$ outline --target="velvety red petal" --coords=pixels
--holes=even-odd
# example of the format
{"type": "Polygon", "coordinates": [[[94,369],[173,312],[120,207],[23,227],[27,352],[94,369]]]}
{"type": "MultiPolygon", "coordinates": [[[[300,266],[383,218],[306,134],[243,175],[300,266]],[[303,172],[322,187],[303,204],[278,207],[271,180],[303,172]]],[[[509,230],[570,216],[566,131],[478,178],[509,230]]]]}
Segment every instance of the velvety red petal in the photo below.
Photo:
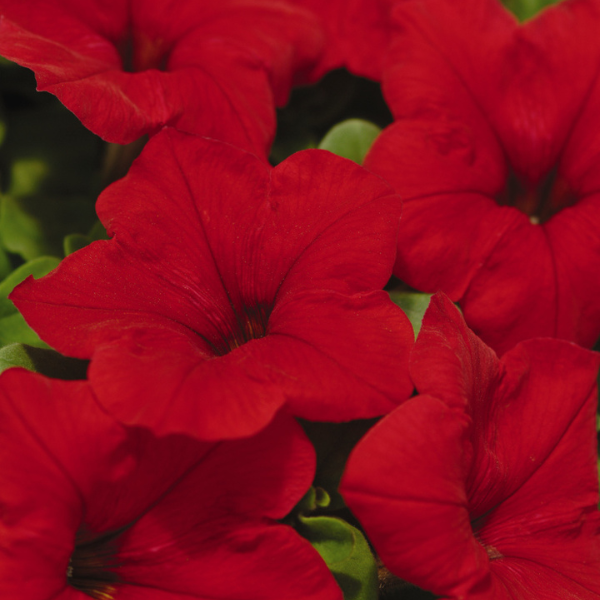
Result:
{"type": "Polygon", "coordinates": [[[127,177],[110,187],[98,200],[98,212],[113,239],[94,244],[66,258],[55,272],[41,281],[26,280],[10,297],[45,340],[65,354],[94,359],[89,375],[101,403],[129,424],[151,423],[160,431],[184,431],[210,439],[253,434],[272,418],[286,397],[305,403],[317,387],[319,398],[335,398],[309,408],[293,408],[299,414],[343,420],[382,414],[410,394],[411,385],[403,369],[413,332],[404,314],[381,292],[369,294],[385,284],[391,273],[400,203],[381,180],[349,161],[321,151],[298,153],[272,171],[254,156],[220,143],[166,129],[151,140],[127,177]],[[247,337],[242,321],[262,310],[265,330],[247,337]],[[359,361],[347,350],[362,344],[369,350],[370,361],[359,361]],[[339,388],[343,381],[360,382],[345,402],[339,388]],[[323,355],[333,370],[324,378],[323,355]],[[290,349],[278,350],[282,339],[289,340],[290,349]]]}
{"type": "Polygon", "coordinates": [[[289,527],[277,524],[263,517],[283,518],[310,486],[314,472],[314,450],[298,425],[290,417],[282,416],[258,435],[249,439],[217,444],[191,469],[141,518],[122,537],[119,552],[121,579],[135,585],[122,587],[123,598],[136,598],[134,588],[147,589],[150,599],[155,590],[201,598],[306,598],[341,598],[341,593],[331,574],[314,549],[289,527]]]}
{"type": "Polygon", "coordinates": [[[383,68],[383,60],[389,41],[391,27],[388,15],[388,0],[330,0],[324,3],[317,0],[287,0],[292,4],[305,7],[321,18],[323,26],[328,35],[326,48],[311,78],[315,79],[335,68],[345,67],[353,74],[379,81],[381,80],[383,68]],[[361,40],[357,45],[356,40],[361,40]]]}
{"type": "Polygon", "coordinates": [[[154,69],[133,73],[113,69],[65,83],[61,81],[46,86],[39,78],[39,90],[52,92],[92,131],[107,141],[124,144],[132,142],[145,134],[155,134],[163,125],[171,125],[183,130],[223,140],[262,156],[266,154],[272,140],[275,123],[272,94],[264,71],[258,62],[237,49],[212,42],[197,50],[197,54],[207,62],[201,67],[189,67],[163,72],[154,69]],[[229,79],[222,79],[223,72],[236,72],[229,79]]]}
{"type": "Polygon", "coordinates": [[[585,347],[592,347],[600,335],[600,282],[597,277],[600,248],[600,195],[594,194],[578,201],[576,205],[559,212],[543,226],[547,241],[552,254],[557,292],[557,302],[556,337],[571,340],[585,347]]]}
{"type": "Polygon", "coordinates": [[[397,27],[385,74],[386,97],[396,116],[422,114],[449,114],[468,123],[484,118],[496,133],[517,172],[534,182],[555,163],[594,80],[600,61],[600,50],[595,34],[600,17],[597,5],[589,0],[560,3],[520,27],[510,13],[494,0],[464,0],[458,3],[450,0],[431,0],[424,3],[413,1],[397,3],[394,17],[397,27]],[[574,80],[574,86],[556,86],[556,81],[574,80]]]}
{"type": "Polygon", "coordinates": [[[599,335],[597,299],[595,216],[589,206],[580,219],[576,213],[587,201],[579,196],[575,208],[562,210],[540,228],[530,225],[524,216],[493,206],[506,182],[508,163],[524,183],[533,184],[557,167],[575,194],[597,192],[597,147],[590,136],[597,116],[595,78],[600,62],[600,47],[595,41],[600,12],[596,3],[584,0],[557,4],[521,26],[497,1],[398,1],[394,15],[396,26],[385,78],[386,94],[398,122],[381,136],[367,157],[366,166],[388,179],[405,201],[395,274],[412,286],[427,291],[443,290],[460,303],[473,330],[501,354],[524,338],[555,335],[590,347],[599,335]],[[462,203],[465,192],[480,192],[488,197],[489,212],[462,203]],[[569,81],[574,75],[577,84],[557,87],[556,81],[569,81]],[[583,253],[582,239],[590,244],[583,253]]]}
{"type": "MultiPolygon", "coordinates": [[[[600,357],[596,354],[559,340],[526,340],[502,357],[502,377],[493,398],[470,400],[475,429],[478,433],[473,468],[468,484],[472,517],[482,517],[481,537],[505,556],[524,558],[556,567],[571,546],[571,562],[578,554],[582,560],[586,545],[586,537],[577,538],[586,514],[595,513],[598,502],[598,478],[596,462],[595,407],[597,393],[596,382],[600,357]],[[556,539],[544,552],[539,549],[551,538],[556,539]]],[[[596,559],[600,561],[600,538],[597,543],[596,559]]]]}
{"type": "MultiPolygon", "coordinates": [[[[314,592],[317,598],[340,599],[341,593],[325,564],[313,548],[292,530],[271,520],[284,517],[305,493],[314,478],[315,451],[296,421],[284,414],[255,438],[229,443],[202,444],[186,437],[170,436],[158,439],[144,429],[123,429],[96,405],[86,383],[51,380],[20,370],[10,370],[0,377],[3,455],[0,462],[3,484],[0,494],[2,539],[0,543],[3,596],[35,600],[49,597],[72,600],[88,597],[67,585],[67,568],[74,546],[75,535],[83,523],[91,532],[102,533],[128,527],[117,539],[117,571],[130,584],[156,586],[144,597],[169,598],[183,592],[195,598],[226,597],[225,590],[245,586],[263,591],[268,584],[280,587],[272,592],[279,597],[297,597],[314,592]],[[281,568],[271,569],[272,561],[282,560],[281,568]],[[302,582],[302,573],[311,575],[302,582]],[[265,568],[257,569],[257,559],[265,568]]],[[[137,588],[117,584],[119,597],[135,598],[137,588]]]]}
{"type": "Polygon", "coordinates": [[[284,391],[290,411],[297,416],[312,420],[337,422],[376,416],[387,413],[410,396],[413,386],[408,375],[408,356],[413,343],[413,333],[403,312],[390,302],[387,294],[381,291],[347,297],[333,292],[313,292],[295,296],[277,306],[270,319],[268,337],[241,347],[284,391]]]}
{"type": "MultiPolygon", "coordinates": [[[[562,210],[540,226],[532,224],[526,216],[514,208],[497,206],[493,198],[506,174],[492,168],[492,156],[479,162],[480,153],[475,152],[473,166],[458,153],[452,152],[446,156],[434,150],[423,125],[415,121],[400,121],[381,135],[368,156],[367,166],[389,179],[399,192],[406,194],[398,239],[398,257],[394,271],[397,276],[418,289],[433,292],[442,289],[455,300],[460,300],[470,327],[500,354],[521,340],[534,337],[560,337],[590,347],[600,334],[600,315],[596,299],[599,293],[595,271],[600,250],[597,233],[597,197],[582,198],[573,206],[562,210]],[[406,160],[404,169],[396,168],[401,155],[414,157],[415,163],[406,160]],[[440,177],[440,183],[425,172],[430,165],[440,177]],[[492,174],[486,188],[485,175],[488,165],[492,174]],[[483,195],[462,191],[469,189],[482,189],[483,195]],[[443,195],[436,192],[445,188],[451,192],[443,195]],[[423,187],[422,196],[418,196],[419,184],[423,187]]],[[[448,126],[449,138],[460,149],[458,130],[448,126]]]]}
{"type": "Polygon", "coordinates": [[[254,434],[265,426],[285,402],[285,393],[270,377],[271,366],[247,360],[247,347],[257,342],[250,342],[239,349],[222,357],[206,358],[189,339],[173,330],[139,330],[129,336],[122,333],[118,343],[100,346],[95,353],[89,372],[90,381],[103,405],[112,414],[125,424],[149,426],[156,434],[185,433],[206,440],[226,439],[254,434]]]}
{"type": "Polygon", "coordinates": [[[68,32],[69,37],[63,40],[50,39],[29,31],[10,20],[5,15],[0,15],[0,29],[2,36],[0,51],[3,56],[35,71],[38,77],[38,85],[42,87],[55,84],[59,81],[66,81],[82,79],[113,69],[118,69],[121,63],[118,53],[111,43],[86,27],[78,28],[78,22],[69,16],[41,11],[41,18],[54,19],[58,31],[68,32]],[[48,59],[53,60],[49,65],[48,59]]]}
{"type": "Polygon", "coordinates": [[[563,151],[559,167],[559,172],[568,182],[577,197],[584,197],[591,194],[596,194],[600,189],[600,170],[598,166],[600,159],[600,141],[595,133],[600,126],[600,82],[597,78],[595,84],[587,95],[585,103],[581,106],[579,114],[572,124],[571,132],[563,151]]]}
{"type": "Polygon", "coordinates": [[[269,171],[257,158],[226,145],[166,130],[149,142],[142,156],[132,167],[127,177],[107,189],[99,199],[97,209],[113,240],[94,244],[67,258],[49,278],[37,282],[29,281],[15,292],[14,299],[37,327],[48,328],[43,333],[53,346],[68,354],[89,357],[97,344],[110,339],[129,326],[141,328],[168,323],[178,332],[183,327],[200,334],[213,345],[237,326],[231,302],[239,309],[241,302],[234,261],[244,262],[243,246],[246,230],[254,227],[253,217],[267,191],[269,171]],[[54,313],[54,318],[48,320],[47,311],[54,313]]]}
{"type": "Polygon", "coordinates": [[[468,327],[456,306],[442,293],[437,293],[431,300],[422,322],[422,326],[410,358],[410,374],[419,394],[432,395],[444,401],[448,406],[462,410],[467,407],[472,398],[491,398],[499,377],[499,361],[493,350],[484,344],[468,327]]]}
{"type": "Polygon", "coordinates": [[[517,210],[498,206],[492,198],[504,188],[507,171],[501,149],[485,123],[477,129],[470,125],[453,120],[406,119],[395,122],[379,136],[365,159],[365,167],[386,179],[402,197],[404,203],[398,238],[398,254],[393,273],[413,287],[428,292],[445,291],[456,301],[465,293],[472,279],[493,252],[498,240],[519,221],[520,216],[517,210]]]}
{"type": "MultiPolygon", "coordinates": [[[[144,511],[145,516],[131,528],[130,549],[136,547],[142,552],[151,548],[153,536],[169,535],[174,540],[186,537],[193,528],[197,529],[194,543],[201,546],[203,541],[216,538],[228,528],[226,520],[246,518],[255,524],[267,517],[273,519],[281,519],[288,514],[310,487],[315,472],[315,451],[299,425],[291,416],[282,414],[256,435],[248,438],[209,444],[194,444],[188,437],[187,442],[190,446],[188,453],[194,457],[177,477],[172,477],[168,489],[163,491],[158,486],[150,511],[144,511]],[[182,507],[193,507],[193,510],[182,510],[182,507]]],[[[186,437],[170,436],[160,439],[149,435],[144,444],[137,445],[141,449],[139,463],[151,465],[156,457],[164,456],[176,459],[178,449],[173,445],[179,440],[186,441],[186,437]]]]}
{"type": "Polygon", "coordinates": [[[516,27],[515,19],[498,3],[493,0],[463,0],[454,3],[443,0],[430,0],[426,2],[409,0],[394,3],[393,21],[395,26],[384,70],[384,95],[396,119],[406,116],[416,117],[425,116],[457,118],[465,123],[476,124],[480,129],[488,122],[470,88],[472,79],[485,86],[486,80],[481,81],[479,71],[486,65],[495,64],[495,55],[516,27]]]}
{"type": "Polygon", "coordinates": [[[473,123],[450,119],[402,118],[386,128],[377,138],[365,158],[365,167],[380,175],[396,189],[401,190],[403,201],[425,197],[435,194],[464,193],[477,193],[492,197],[499,193],[505,186],[507,171],[502,149],[498,144],[488,126],[484,122],[478,130],[473,123]]]}
{"type": "Polygon", "coordinates": [[[452,596],[452,592],[463,593],[465,598],[490,587],[488,559],[484,549],[475,539],[471,529],[464,481],[470,465],[464,451],[468,448],[469,421],[462,411],[450,409],[442,402],[429,396],[419,396],[404,403],[367,433],[351,454],[339,489],[352,512],[356,515],[385,565],[396,575],[436,594],[452,596]]]}
{"type": "MultiPolygon", "coordinates": [[[[53,39],[63,42],[71,40],[77,29],[81,30],[83,24],[90,32],[94,32],[112,41],[116,41],[126,34],[130,10],[130,2],[126,0],[89,0],[82,2],[75,0],[29,0],[27,4],[15,2],[8,0],[3,0],[0,4],[0,14],[13,21],[30,31],[41,36],[51,33],[53,39]],[[70,26],[65,28],[63,19],[71,20],[70,26]],[[52,29],[52,22],[58,27],[52,29]]],[[[151,5],[154,0],[148,0],[147,5],[151,5]]]]}
{"type": "Polygon", "coordinates": [[[48,380],[20,369],[5,371],[0,380],[0,434],[2,438],[0,457],[0,511],[2,518],[0,525],[0,596],[7,598],[22,598],[29,600],[56,596],[66,585],[66,572],[75,534],[85,510],[85,502],[105,485],[117,480],[122,473],[122,457],[116,452],[123,440],[122,432],[96,405],[86,383],[48,380]]]}
{"type": "Polygon", "coordinates": [[[549,170],[561,157],[565,144],[569,139],[576,121],[596,80],[600,62],[600,47],[596,33],[600,23],[600,8],[597,3],[589,0],[576,0],[568,3],[557,3],[516,29],[502,52],[497,69],[492,65],[481,67],[496,79],[494,88],[483,89],[473,85],[475,92],[488,107],[487,113],[501,139],[510,163],[525,177],[534,181],[549,170]],[[561,81],[572,81],[573,85],[559,85],[561,81]]]}
{"type": "MultiPolygon", "coordinates": [[[[261,207],[265,223],[263,232],[250,241],[259,248],[264,263],[271,262],[270,269],[273,273],[269,294],[275,293],[278,299],[300,291],[318,288],[352,294],[380,289],[388,282],[394,258],[398,224],[402,210],[401,200],[386,183],[351,162],[324,151],[307,151],[296,153],[275,168],[272,175],[269,203],[261,207]]],[[[255,273],[254,280],[266,279],[255,273]]]]}
{"type": "Polygon", "coordinates": [[[207,360],[186,337],[164,330],[140,332],[96,350],[89,374],[90,380],[104,406],[120,420],[129,424],[145,424],[158,433],[185,432],[203,439],[220,439],[252,434],[265,425],[286,401],[292,414],[315,420],[342,421],[385,414],[410,395],[413,387],[407,372],[408,354],[413,341],[412,332],[404,313],[391,303],[383,291],[362,296],[348,297],[330,292],[314,292],[296,296],[278,306],[270,318],[267,337],[246,343],[227,355],[207,360]]]}
{"type": "MultiPolygon", "coordinates": [[[[536,563],[533,569],[532,561],[518,559],[507,561],[498,560],[491,563],[494,586],[492,595],[483,595],[481,600],[512,600],[516,598],[542,598],[549,600],[562,600],[570,597],[579,600],[596,600],[599,596],[597,577],[597,564],[584,564],[584,559],[580,547],[575,563],[571,563],[567,557],[560,560],[563,570],[567,564],[568,575],[559,572],[561,567],[557,569],[536,563]]],[[[545,543],[557,543],[554,541],[545,543]]]]}
{"type": "Polygon", "coordinates": [[[393,245],[401,205],[383,182],[352,163],[321,151],[296,154],[271,173],[256,157],[215,142],[167,130],[152,139],[125,179],[108,188],[99,199],[97,210],[114,241],[93,245],[66,259],[54,273],[39,282],[27,281],[10,296],[29,321],[50,344],[67,354],[89,357],[95,345],[113,336],[116,327],[164,324],[166,319],[200,334],[210,344],[220,346],[223,338],[237,329],[236,314],[244,314],[246,307],[270,306],[288,293],[318,288],[354,293],[382,287],[389,277],[394,254],[393,245]],[[357,226],[363,237],[354,240],[357,226]]]}
{"type": "MultiPolygon", "coordinates": [[[[434,296],[424,317],[421,331],[411,355],[411,375],[419,392],[438,397],[451,407],[466,409],[472,417],[476,434],[473,438],[475,463],[468,481],[470,511],[474,519],[488,513],[507,498],[518,500],[517,490],[527,482],[551,454],[569,446],[557,446],[575,417],[582,411],[580,427],[593,428],[593,400],[600,357],[596,354],[560,340],[530,340],[523,342],[499,359],[468,327],[456,307],[442,294],[434,296]],[[515,431],[514,422],[529,432],[524,438],[521,429],[515,431]]],[[[582,496],[580,507],[593,505],[597,490],[594,457],[595,442],[593,433],[585,435],[580,431],[572,435],[574,440],[587,440],[587,454],[578,447],[579,458],[572,463],[581,465],[582,472],[574,475],[584,489],[593,491],[593,496],[582,496]]],[[[548,469],[553,476],[566,477],[563,469],[548,469]]],[[[554,490],[537,491],[548,499],[554,490]]],[[[529,503],[535,510],[539,512],[539,503],[529,503]]]]}
{"type": "MultiPolygon", "coordinates": [[[[198,540],[187,538],[175,543],[168,553],[168,562],[164,562],[165,548],[156,556],[144,556],[138,567],[128,554],[127,542],[123,550],[123,557],[132,563],[122,569],[122,575],[130,581],[136,581],[135,587],[128,585],[118,589],[124,599],[176,600],[184,596],[189,598],[236,600],[240,598],[277,600],[283,597],[292,600],[316,599],[321,600],[341,600],[343,596],[331,573],[314,548],[288,526],[280,525],[237,523],[230,518],[227,533],[221,530],[221,537],[198,540]]],[[[210,522],[211,530],[215,531],[214,525],[210,522]]]]}
{"type": "MultiPolygon", "coordinates": [[[[454,193],[441,195],[432,195],[405,202],[398,238],[398,255],[393,273],[417,289],[429,292],[445,291],[455,302],[470,293],[473,279],[483,272],[487,272],[491,260],[502,261],[502,255],[497,257],[499,245],[505,236],[520,225],[525,216],[514,208],[497,206],[493,200],[476,193],[454,193]]],[[[498,293],[494,284],[494,292],[498,293]]]]}
{"type": "Polygon", "coordinates": [[[41,90],[52,92],[95,133],[111,142],[128,143],[147,133],[155,133],[162,125],[172,125],[187,131],[216,137],[265,156],[268,152],[275,128],[274,100],[283,105],[294,81],[302,81],[321,52],[323,36],[316,18],[285,3],[233,0],[224,6],[202,7],[193,2],[179,3],[176,10],[167,2],[134,3],[116,2],[114,7],[92,3],[83,8],[69,2],[36,3],[37,6],[0,8],[0,54],[34,70],[41,90]],[[136,73],[125,72],[117,48],[125,45],[127,34],[135,37],[133,61],[139,63],[136,73]],[[156,70],[154,63],[162,57],[168,72],[156,70]],[[106,18],[115,8],[115,22],[111,27],[106,18]]]}
{"type": "MultiPolygon", "coordinates": [[[[287,101],[292,85],[306,83],[326,46],[325,35],[320,21],[310,12],[294,6],[286,0],[229,0],[221,6],[215,5],[202,11],[211,13],[209,18],[204,18],[198,25],[198,31],[186,37],[177,48],[177,59],[173,58],[174,68],[186,56],[185,61],[201,66],[197,56],[190,52],[194,46],[194,39],[206,38],[212,41],[220,40],[236,47],[242,47],[247,55],[257,57],[269,76],[269,81],[276,104],[282,107],[287,101]]],[[[135,18],[143,23],[153,18],[159,27],[164,28],[164,14],[148,14],[145,3],[140,2],[139,13],[135,18]]],[[[188,0],[187,7],[190,12],[198,12],[197,3],[188,0]]],[[[221,73],[220,81],[227,81],[231,76],[225,78],[221,73]]]]}
{"type": "Polygon", "coordinates": [[[442,295],[436,295],[426,314],[411,360],[411,372],[419,390],[445,400],[443,405],[429,396],[420,396],[405,403],[370,431],[351,456],[341,488],[349,506],[356,513],[387,566],[396,574],[448,599],[467,598],[509,600],[534,594],[557,600],[567,593],[574,597],[595,598],[600,591],[597,576],[600,558],[595,409],[597,393],[596,381],[600,356],[560,340],[527,340],[499,359],[469,330],[456,308],[442,295]],[[433,504],[448,484],[439,474],[455,473],[453,481],[465,498],[456,501],[457,492],[445,491],[443,498],[450,504],[449,513],[470,523],[462,527],[434,524],[434,534],[422,534],[431,525],[431,508],[423,515],[422,503],[433,504]],[[456,551],[461,546],[454,540],[442,567],[436,563],[441,543],[439,530],[456,537],[460,532],[477,545],[475,550],[456,551]],[[419,497],[420,517],[405,507],[419,497]],[[417,555],[431,538],[430,557],[417,555]],[[451,427],[462,422],[463,444],[451,427]],[[397,513],[386,512],[383,499],[393,506],[398,505],[397,513]],[[435,446],[454,438],[454,444],[439,450],[435,446]],[[453,464],[462,465],[462,471],[451,470],[453,464]],[[429,573],[422,566],[433,564],[429,573]],[[456,553],[460,559],[447,560],[456,553]]]}
{"type": "Polygon", "coordinates": [[[600,307],[597,302],[600,292],[600,284],[595,276],[600,250],[598,231],[600,220],[598,196],[582,199],[576,206],[562,210],[543,225],[531,225],[524,215],[519,225],[504,235],[485,265],[474,278],[461,304],[468,322],[476,333],[501,355],[521,340],[536,337],[560,337],[591,348],[600,334],[600,307]]]}
{"type": "MultiPolygon", "coordinates": [[[[565,296],[571,301],[573,290],[565,286],[566,280],[558,277],[557,266],[562,260],[553,247],[553,242],[546,233],[545,225],[532,225],[526,215],[515,212],[517,217],[515,226],[501,237],[486,262],[474,277],[461,303],[466,319],[475,332],[501,355],[523,339],[538,337],[554,337],[559,335],[558,324],[562,321],[572,326],[574,315],[561,312],[569,309],[562,303],[565,296]]],[[[572,328],[562,326],[560,333],[571,340],[575,333],[572,328]]]]}

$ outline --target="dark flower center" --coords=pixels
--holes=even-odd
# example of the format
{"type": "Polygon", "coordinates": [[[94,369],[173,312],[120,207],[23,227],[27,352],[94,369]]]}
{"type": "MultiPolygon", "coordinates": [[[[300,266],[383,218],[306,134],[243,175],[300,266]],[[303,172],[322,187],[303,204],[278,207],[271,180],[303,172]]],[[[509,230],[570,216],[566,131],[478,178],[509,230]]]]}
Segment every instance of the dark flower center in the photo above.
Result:
{"type": "Polygon", "coordinates": [[[564,178],[559,176],[556,169],[551,170],[546,176],[536,183],[525,182],[511,169],[504,189],[496,198],[499,205],[513,206],[528,215],[533,224],[540,224],[545,222],[562,209],[573,205],[577,202],[577,198],[564,178]]]}
{"type": "Polygon", "coordinates": [[[117,547],[115,541],[120,532],[113,532],[95,537],[84,531],[79,531],[76,537],[76,544],[67,569],[67,584],[96,600],[114,600],[117,589],[116,585],[120,580],[114,569],[118,566],[116,561],[117,553],[117,547]]]}
{"type": "Polygon", "coordinates": [[[488,516],[491,511],[487,511],[489,512],[473,520],[471,524],[474,536],[477,541],[485,550],[490,561],[496,559],[503,558],[503,555],[493,546],[489,544],[482,538],[481,531],[484,526],[488,516]]]}
{"type": "Polygon", "coordinates": [[[166,70],[170,50],[162,39],[152,39],[143,32],[135,30],[130,32],[125,39],[120,42],[117,47],[122,58],[124,71],[129,72],[139,72],[151,69],[166,70]]]}
{"type": "Polygon", "coordinates": [[[232,351],[251,340],[263,338],[267,335],[267,329],[271,308],[265,305],[258,305],[255,307],[244,307],[242,314],[236,312],[236,325],[234,330],[223,336],[221,340],[214,345],[215,352],[218,356],[222,356],[232,351]]]}

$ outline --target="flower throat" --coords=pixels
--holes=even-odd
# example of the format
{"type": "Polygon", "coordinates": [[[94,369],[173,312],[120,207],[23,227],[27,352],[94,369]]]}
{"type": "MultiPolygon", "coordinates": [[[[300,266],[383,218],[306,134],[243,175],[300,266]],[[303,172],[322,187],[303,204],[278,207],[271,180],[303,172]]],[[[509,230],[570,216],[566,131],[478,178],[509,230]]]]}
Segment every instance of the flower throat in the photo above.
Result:
{"type": "Polygon", "coordinates": [[[514,171],[510,169],[504,190],[497,196],[496,201],[503,206],[513,206],[528,215],[532,224],[541,224],[546,222],[554,215],[564,208],[572,206],[577,202],[577,198],[564,178],[558,175],[555,167],[544,177],[536,183],[526,182],[519,178],[514,171]]]}
{"type": "Polygon", "coordinates": [[[106,534],[99,537],[91,537],[89,534],[78,532],[75,547],[67,571],[67,583],[74,588],[96,600],[114,600],[117,591],[116,584],[120,581],[118,575],[112,570],[117,566],[115,560],[117,553],[115,539],[120,532],[106,534]]]}
{"type": "Polygon", "coordinates": [[[222,356],[232,351],[251,340],[263,338],[267,335],[268,320],[271,312],[271,308],[265,305],[259,305],[255,307],[244,307],[242,314],[236,312],[236,324],[235,329],[227,334],[222,335],[222,339],[218,343],[213,344],[215,352],[218,356],[222,356]]]}

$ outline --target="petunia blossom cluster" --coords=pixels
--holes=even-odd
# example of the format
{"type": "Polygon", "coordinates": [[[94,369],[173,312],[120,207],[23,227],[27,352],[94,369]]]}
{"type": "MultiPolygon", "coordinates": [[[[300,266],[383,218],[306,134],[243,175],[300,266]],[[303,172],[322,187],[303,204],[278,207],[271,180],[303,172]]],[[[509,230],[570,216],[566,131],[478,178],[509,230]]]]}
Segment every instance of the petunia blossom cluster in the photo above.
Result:
{"type": "Polygon", "coordinates": [[[317,2],[310,0],[0,0],[0,262],[0,598],[10,600],[558,600],[600,600],[600,530],[597,420],[600,320],[600,41],[600,0],[360,0],[317,2]],[[77,224],[88,193],[98,221],[89,230],[77,224]],[[33,123],[51,124],[59,134],[36,143],[33,123]],[[33,71],[38,93],[20,86],[33,71]],[[50,237],[65,237],[59,252],[50,237]]]}

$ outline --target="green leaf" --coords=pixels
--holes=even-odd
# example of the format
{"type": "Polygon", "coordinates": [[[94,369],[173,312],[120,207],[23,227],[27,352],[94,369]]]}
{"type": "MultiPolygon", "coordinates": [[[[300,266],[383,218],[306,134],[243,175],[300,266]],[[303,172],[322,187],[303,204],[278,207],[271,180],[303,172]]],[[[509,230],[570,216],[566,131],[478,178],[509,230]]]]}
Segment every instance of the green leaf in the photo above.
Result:
{"type": "Polygon", "coordinates": [[[73,253],[85,247],[90,244],[92,240],[89,236],[82,234],[71,234],[65,237],[63,241],[63,248],[65,256],[68,256],[73,253]]]}
{"type": "Polygon", "coordinates": [[[343,591],[345,600],[377,600],[378,594],[378,578],[376,561],[363,534],[359,530],[342,520],[334,517],[304,517],[300,516],[300,532],[313,546],[317,550],[332,572],[343,591]]]}
{"type": "Polygon", "coordinates": [[[6,251],[0,246],[0,280],[4,279],[10,274],[13,269],[10,259],[6,251]]]}
{"type": "MultiPolygon", "coordinates": [[[[377,420],[371,419],[369,420],[357,420],[345,423],[325,423],[305,421],[301,421],[302,426],[315,448],[317,456],[317,465],[314,480],[314,486],[325,491],[328,497],[327,508],[331,510],[335,510],[346,507],[343,499],[337,490],[349,455],[357,443],[374,424],[377,420]]],[[[323,509],[323,505],[318,505],[323,509]]]]}
{"type": "Polygon", "coordinates": [[[556,3],[561,0],[502,0],[507,9],[511,11],[521,22],[529,19],[535,16],[543,9],[551,5],[556,3]]]}
{"type": "Polygon", "coordinates": [[[370,122],[359,119],[349,119],[334,126],[324,137],[319,146],[320,149],[328,150],[338,155],[351,160],[361,165],[366,154],[381,131],[381,129],[370,122]]]}
{"type": "Polygon", "coordinates": [[[39,337],[27,324],[12,302],[7,298],[15,286],[32,274],[36,278],[43,276],[58,266],[60,259],[53,257],[41,257],[20,266],[0,283],[0,346],[4,346],[18,342],[40,347],[48,347],[45,343],[41,341],[39,337]]]}
{"type": "Polygon", "coordinates": [[[44,239],[42,224],[36,219],[23,210],[18,200],[8,195],[1,195],[0,200],[0,234],[7,249],[14,253],[21,255],[25,260],[29,260],[47,252],[47,246],[44,239]]]}
{"type": "Polygon", "coordinates": [[[331,501],[328,493],[322,488],[312,486],[298,503],[292,512],[294,514],[310,513],[320,508],[328,507],[331,501]]]}
{"type": "Polygon", "coordinates": [[[84,128],[74,116],[55,99],[31,108],[27,105],[20,111],[8,111],[6,117],[6,138],[0,149],[0,160],[3,167],[2,173],[3,193],[0,199],[0,234],[4,248],[29,260],[44,255],[62,256],[64,236],[74,232],[85,233],[96,220],[94,207],[99,178],[99,139],[84,128]]]}
{"type": "Polygon", "coordinates": [[[76,359],[64,356],[54,350],[35,347],[24,344],[16,343],[0,348],[0,372],[13,367],[22,367],[34,372],[40,373],[48,377],[59,378],[65,380],[86,379],[87,368],[89,361],[76,359]]]}
{"type": "Polygon", "coordinates": [[[109,239],[106,230],[100,221],[98,221],[91,229],[88,235],[75,233],[66,236],[63,241],[63,248],[65,256],[72,254],[72,253],[85,247],[95,241],[109,239]]]}
{"type": "Polygon", "coordinates": [[[404,311],[412,325],[416,337],[420,330],[423,317],[426,310],[429,304],[432,294],[416,292],[406,292],[393,291],[389,292],[391,300],[404,311]]]}
{"type": "Polygon", "coordinates": [[[98,219],[89,232],[88,235],[91,241],[106,240],[110,239],[105,228],[101,222],[98,219]]]}
{"type": "Polygon", "coordinates": [[[17,343],[16,343],[0,348],[0,373],[9,368],[16,367],[22,367],[28,370],[36,372],[35,366],[27,351],[27,346],[17,343]]]}

